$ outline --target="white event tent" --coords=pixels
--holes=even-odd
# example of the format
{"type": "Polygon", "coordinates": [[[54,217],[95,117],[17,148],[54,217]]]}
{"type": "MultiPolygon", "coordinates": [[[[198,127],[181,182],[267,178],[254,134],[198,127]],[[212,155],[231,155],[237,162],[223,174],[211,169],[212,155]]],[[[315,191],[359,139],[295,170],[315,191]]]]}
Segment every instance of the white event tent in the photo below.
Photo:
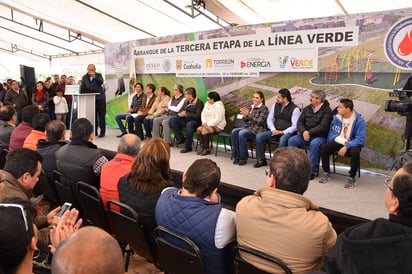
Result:
{"type": "Polygon", "coordinates": [[[269,22],[278,22],[306,18],[311,18],[360,13],[374,12],[412,7],[412,0],[293,0],[167,0],[59,0],[1,0],[0,5],[0,79],[6,77],[14,67],[23,64],[45,69],[46,73],[51,73],[57,68],[83,65],[89,63],[104,64],[104,44],[154,37],[164,37],[170,35],[223,28],[235,28],[240,25],[245,25],[269,22]]]}

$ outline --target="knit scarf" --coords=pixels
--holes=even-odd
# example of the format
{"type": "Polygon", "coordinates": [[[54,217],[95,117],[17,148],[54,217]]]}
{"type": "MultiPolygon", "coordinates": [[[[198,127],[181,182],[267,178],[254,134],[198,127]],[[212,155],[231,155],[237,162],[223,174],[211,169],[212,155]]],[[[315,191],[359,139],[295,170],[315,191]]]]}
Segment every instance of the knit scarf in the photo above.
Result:
{"type": "Polygon", "coordinates": [[[36,90],[37,101],[40,102],[41,102],[43,98],[44,92],[43,90],[36,90]]]}

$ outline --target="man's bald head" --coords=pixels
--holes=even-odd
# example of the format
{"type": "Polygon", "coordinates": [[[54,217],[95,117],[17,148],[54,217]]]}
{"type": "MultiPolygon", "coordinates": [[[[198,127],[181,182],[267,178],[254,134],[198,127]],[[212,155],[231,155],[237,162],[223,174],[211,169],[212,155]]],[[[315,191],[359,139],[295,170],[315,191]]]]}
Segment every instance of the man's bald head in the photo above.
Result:
{"type": "Polygon", "coordinates": [[[122,253],[119,244],[113,237],[100,228],[89,226],[80,229],[58,246],[58,247],[53,257],[52,266],[52,273],[57,274],[75,274],[79,273],[98,274],[125,274],[122,253]]]}
{"type": "Polygon", "coordinates": [[[139,137],[137,135],[133,134],[124,134],[120,140],[118,147],[118,152],[121,153],[129,155],[133,157],[137,156],[138,153],[141,147],[141,141],[139,137]]]}

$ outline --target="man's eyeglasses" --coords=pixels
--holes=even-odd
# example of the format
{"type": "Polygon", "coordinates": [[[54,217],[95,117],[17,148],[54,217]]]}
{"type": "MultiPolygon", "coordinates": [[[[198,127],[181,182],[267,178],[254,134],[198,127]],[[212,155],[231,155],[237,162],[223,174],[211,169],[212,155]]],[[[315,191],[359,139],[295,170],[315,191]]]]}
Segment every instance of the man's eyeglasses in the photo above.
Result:
{"type": "Polygon", "coordinates": [[[270,177],[269,176],[271,175],[271,171],[270,168],[266,168],[265,171],[266,176],[270,177]]]}
{"type": "Polygon", "coordinates": [[[391,186],[391,182],[392,178],[388,178],[390,179],[385,179],[384,182],[384,186],[393,192],[393,188],[391,186]]]}
{"type": "Polygon", "coordinates": [[[17,208],[20,212],[21,210],[22,217],[24,221],[25,225],[25,228],[27,232],[28,230],[28,223],[26,213],[23,206],[19,204],[5,203],[0,203],[0,207],[8,207],[17,208]]]}

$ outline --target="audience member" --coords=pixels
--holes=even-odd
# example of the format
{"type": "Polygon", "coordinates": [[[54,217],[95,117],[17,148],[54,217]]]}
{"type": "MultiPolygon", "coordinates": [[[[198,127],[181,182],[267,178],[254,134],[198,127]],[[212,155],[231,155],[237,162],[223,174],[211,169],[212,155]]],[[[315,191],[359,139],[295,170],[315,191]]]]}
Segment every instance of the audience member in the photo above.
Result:
{"type": "Polygon", "coordinates": [[[193,162],[187,171],[184,172],[182,180],[182,189],[178,189],[173,187],[165,189],[160,196],[156,206],[155,217],[158,225],[165,227],[192,240],[199,248],[204,262],[206,273],[231,273],[231,268],[233,263],[233,259],[230,255],[232,252],[232,244],[235,240],[235,213],[222,207],[217,191],[221,176],[220,169],[211,159],[200,159],[193,162]]]}
{"type": "Polygon", "coordinates": [[[128,97],[128,105],[129,109],[128,109],[127,113],[118,114],[114,117],[118,125],[121,132],[122,133],[116,137],[120,137],[119,138],[126,134],[127,134],[127,132],[124,125],[122,120],[126,120],[128,124],[128,129],[130,134],[134,132],[134,119],[133,114],[136,114],[142,102],[144,96],[145,96],[143,92],[143,85],[140,83],[136,83],[133,90],[129,92],[128,97]]]}
{"type": "Polygon", "coordinates": [[[269,111],[265,104],[265,100],[263,92],[258,91],[253,93],[253,104],[249,107],[240,107],[240,114],[245,123],[245,127],[237,128],[233,129],[231,134],[232,152],[233,164],[237,164],[241,166],[247,164],[248,154],[248,142],[256,139],[256,134],[266,131],[266,121],[269,111]]]}
{"type": "Polygon", "coordinates": [[[43,113],[48,113],[49,111],[48,106],[51,99],[50,100],[49,95],[44,89],[44,85],[42,81],[37,81],[35,87],[36,85],[36,88],[32,95],[31,100],[32,104],[38,107],[39,111],[43,113]]]}
{"type": "Polygon", "coordinates": [[[64,94],[65,86],[63,85],[58,85],[56,89],[56,94],[53,98],[53,106],[55,118],[65,123],[67,118],[68,113],[69,111],[68,104],[65,97],[63,96],[64,94]]]}
{"type": "Polygon", "coordinates": [[[389,214],[389,219],[380,218],[348,228],[338,236],[335,246],[326,254],[324,262],[323,270],[330,274],[341,273],[347,274],[358,273],[409,273],[412,268],[412,262],[409,257],[412,253],[412,161],[407,161],[394,175],[391,179],[387,179],[383,182],[386,187],[384,202],[389,214]]]}
{"type": "MultiPolygon", "coordinates": [[[[270,162],[270,167],[266,172],[266,186],[258,189],[254,195],[246,196],[238,203],[236,208],[237,238],[239,245],[251,247],[269,255],[277,257],[286,263],[293,273],[304,273],[311,270],[317,270],[321,268],[323,255],[334,245],[336,238],[336,233],[327,217],[320,211],[318,207],[303,195],[308,186],[311,169],[309,160],[303,150],[295,148],[284,147],[276,150],[270,162]]],[[[277,265],[250,255],[241,253],[241,257],[258,268],[268,272],[280,271],[277,265]]]]}
{"type": "Polygon", "coordinates": [[[318,170],[321,146],[325,143],[333,116],[332,111],[326,98],[325,92],[321,90],[313,90],[310,95],[310,104],[303,109],[298,121],[297,130],[298,134],[288,139],[288,146],[295,147],[300,147],[309,146],[310,155],[309,156],[311,163],[311,171],[310,179],[313,180],[318,170]]]}
{"type": "Polygon", "coordinates": [[[160,87],[158,90],[158,94],[155,101],[152,106],[148,113],[148,114],[143,121],[147,139],[148,138],[152,138],[153,120],[154,118],[164,116],[168,107],[168,104],[170,100],[170,91],[165,87],[160,87]]]}
{"type": "Polygon", "coordinates": [[[155,206],[162,190],[171,185],[170,156],[170,149],[166,142],[160,138],[152,138],[143,146],[132,166],[130,173],[122,177],[119,182],[118,187],[120,202],[124,203],[132,207],[138,214],[142,220],[147,238],[151,244],[152,251],[156,249],[153,234],[153,230],[156,226],[155,215],[155,206]]]}
{"type": "MultiPolygon", "coordinates": [[[[0,171],[0,178],[2,178],[3,184],[2,192],[0,196],[2,199],[7,198],[19,198],[25,200],[29,200],[32,196],[32,192],[39,179],[42,167],[42,157],[38,152],[24,148],[19,148],[9,153],[6,158],[6,163],[4,169],[0,171]]],[[[35,220],[36,226],[40,229],[45,228],[53,222],[53,219],[59,209],[58,207],[48,213],[47,216],[37,216],[35,220]]],[[[43,243],[48,243],[49,241],[48,231],[44,231],[40,233],[39,238],[43,243]]]]}
{"type": "Polygon", "coordinates": [[[54,74],[53,77],[53,82],[51,86],[51,88],[55,94],[58,85],[60,84],[60,76],[58,74],[54,74]]]}
{"type": "Polygon", "coordinates": [[[35,225],[33,223],[36,213],[36,211],[33,207],[30,202],[17,198],[9,198],[7,199],[3,199],[0,204],[0,259],[0,273],[13,274],[21,274],[32,273],[33,263],[33,257],[37,249],[38,253],[37,244],[38,232],[35,225]]]}
{"type": "Polygon", "coordinates": [[[101,175],[100,187],[100,191],[101,197],[105,206],[107,201],[111,199],[119,201],[118,184],[120,178],[129,173],[137,155],[138,155],[141,145],[141,140],[136,135],[132,134],[127,134],[121,137],[119,144],[117,148],[117,153],[114,158],[102,166],[101,175]]]}
{"type": "Polygon", "coordinates": [[[15,129],[15,126],[17,119],[15,108],[9,105],[5,105],[5,106],[0,107],[0,148],[4,149],[8,149],[9,147],[10,139],[12,131],[15,129]]]}
{"type": "Polygon", "coordinates": [[[224,127],[226,126],[225,109],[223,104],[218,93],[214,91],[208,93],[207,101],[201,113],[201,126],[197,128],[197,133],[201,148],[197,154],[204,156],[212,153],[209,147],[211,135],[215,133],[223,131],[224,127]]]}
{"type": "Polygon", "coordinates": [[[176,116],[170,117],[169,122],[170,127],[173,129],[175,136],[176,144],[180,144],[184,143],[185,147],[179,152],[186,153],[192,151],[193,136],[196,130],[201,124],[201,113],[204,106],[202,101],[197,97],[195,88],[190,87],[185,90],[185,96],[186,100],[181,110],[177,114],[176,116]],[[186,133],[186,138],[183,136],[182,129],[185,129],[186,133]]]}
{"type": "Polygon", "coordinates": [[[361,115],[353,109],[354,107],[353,101],[349,99],[341,99],[337,108],[338,114],[334,116],[330,126],[329,135],[328,133],[327,143],[323,144],[321,148],[321,153],[320,153],[322,162],[323,176],[320,178],[319,183],[326,183],[331,180],[330,167],[329,160],[330,156],[336,152],[342,157],[346,156],[351,157],[351,166],[345,187],[346,188],[352,188],[356,186],[356,182],[355,178],[360,164],[360,152],[365,143],[366,133],[366,125],[365,121],[361,115]]]}
{"type": "Polygon", "coordinates": [[[4,185],[1,198],[12,197],[17,197],[28,201],[31,197],[31,192],[38,180],[39,174],[40,176],[42,166],[41,164],[43,160],[41,155],[35,151],[24,148],[19,148],[7,154],[6,163],[4,169],[0,170],[0,177],[2,180],[4,185]]]}
{"type": "Polygon", "coordinates": [[[83,76],[81,85],[81,89],[86,89],[91,90],[97,93],[95,97],[96,111],[96,126],[95,131],[97,137],[98,130],[97,132],[97,127],[101,128],[100,129],[100,133],[98,136],[100,138],[105,136],[106,126],[105,118],[106,114],[106,97],[105,93],[104,82],[102,74],[96,72],[96,68],[94,64],[89,64],[87,68],[87,73],[83,76]]]}
{"type": "Polygon", "coordinates": [[[56,90],[52,88],[51,77],[48,77],[44,82],[44,91],[49,94],[49,99],[50,99],[48,104],[49,114],[51,120],[55,120],[56,119],[55,114],[55,103],[54,105],[53,99],[56,94],[56,90]]]}
{"type": "MultiPolygon", "coordinates": [[[[65,136],[66,128],[64,122],[57,120],[53,120],[48,123],[45,128],[46,134],[46,139],[40,139],[37,144],[37,152],[42,155],[43,159],[42,167],[47,177],[48,183],[43,185],[43,187],[39,187],[39,192],[44,194],[52,201],[56,203],[58,201],[56,191],[54,187],[54,176],[53,171],[57,169],[55,152],[63,146],[67,144],[65,140],[65,136]]],[[[36,188],[42,183],[41,179],[36,186],[36,188]]]]}
{"type": "Polygon", "coordinates": [[[15,80],[11,80],[11,84],[10,88],[6,93],[4,101],[5,106],[6,105],[10,105],[14,107],[16,111],[17,116],[17,120],[16,125],[20,124],[22,121],[22,114],[23,108],[27,106],[28,104],[28,99],[26,91],[23,90],[19,88],[19,83],[15,80]]]}
{"type": "Polygon", "coordinates": [[[0,83],[0,106],[1,108],[4,104],[4,101],[7,90],[8,89],[5,89],[3,84],[0,83]]]}
{"type": "Polygon", "coordinates": [[[265,142],[270,140],[278,142],[278,147],[282,147],[287,146],[290,137],[296,134],[297,128],[297,124],[300,114],[300,109],[292,102],[292,98],[289,90],[285,88],[278,90],[276,102],[271,108],[266,120],[267,126],[269,130],[256,134],[256,153],[257,163],[253,166],[257,168],[268,165],[265,156],[265,142]]]}
{"type": "Polygon", "coordinates": [[[166,111],[167,115],[162,116],[154,118],[153,123],[153,128],[152,137],[161,137],[160,131],[160,127],[162,127],[163,135],[163,139],[171,146],[173,145],[171,139],[170,126],[169,121],[170,117],[176,116],[179,111],[181,110],[186,99],[183,93],[183,85],[176,84],[173,89],[173,96],[169,102],[168,107],[166,111]]]}
{"type": "Polygon", "coordinates": [[[78,273],[99,274],[125,274],[122,253],[119,244],[114,238],[102,229],[92,226],[87,226],[76,231],[68,238],[59,245],[53,257],[52,266],[52,274],[74,274],[78,273]]]}
{"type": "Polygon", "coordinates": [[[40,139],[45,139],[46,137],[45,126],[50,122],[50,118],[48,114],[44,113],[38,113],[33,116],[32,122],[32,126],[33,128],[31,132],[26,138],[23,144],[23,147],[26,148],[34,150],[38,149],[37,148],[37,144],[40,139]]]}
{"type": "MultiPolygon", "coordinates": [[[[150,83],[146,85],[145,94],[146,96],[144,97],[137,113],[137,115],[134,119],[135,126],[135,130],[134,133],[142,140],[144,140],[143,127],[143,122],[146,116],[148,115],[149,111],[154,103],[156,99],[156,95],[154,93],[156,89],[156,87],[151,83],[150,83]]],[[[146,133],[146,137],[148,135],[147,131],[146,133]]]]}
{"type": "Polygon", "coordinates": [[[10,137],[9,150],[11,151],[18,148],[22,148],[25,140],[28,135],[30,134],[33,129],[32,124],[33,117],[38,113],[39,113],[39,109],[35,106],[34,105],[25,106],[22,112],[22,121],[13,131],[10,137]]]}
{"type": "Polygon", "coordinates": [[[73,209],[69,209],[65,211],[61,217],[54,218],[54,222],[50,227],[50,243],[48,247],[51,253],[54,254],[58,246],[80,228],[82,224],[82,219],[79,219],[79,211],[74,208],[73,209]]]}
{"type": "Polygon", "coordinates": [[[85,118],[79,118],[73,122],[71,130],[71,142],[56,151],[56,159],[57,169],[64,175],[74,184],[80,181],[93,185],[99,190],[101,168],[108,160],[97,146],[92,143],[94,137],[93,126],[90,121],[85,118]]]}

